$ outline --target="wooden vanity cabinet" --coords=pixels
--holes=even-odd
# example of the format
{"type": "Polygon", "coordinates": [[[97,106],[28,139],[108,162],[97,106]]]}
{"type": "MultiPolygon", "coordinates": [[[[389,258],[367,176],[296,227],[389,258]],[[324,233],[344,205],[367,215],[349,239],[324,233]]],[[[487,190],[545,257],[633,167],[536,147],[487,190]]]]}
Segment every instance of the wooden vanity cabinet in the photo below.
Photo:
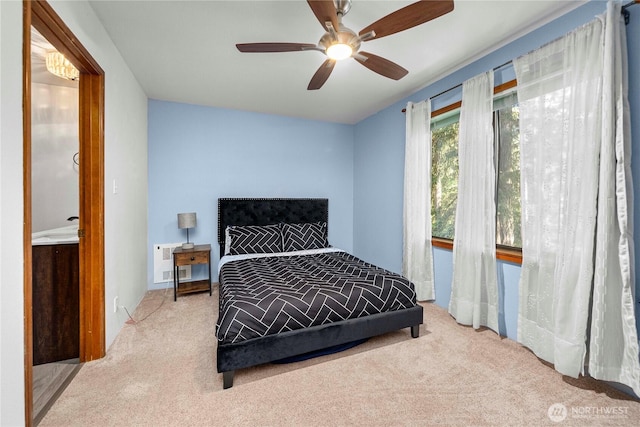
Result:
{"type": "Polygon", "coordinates": [[[33,364],[36,365],[58,361],[79,358],[79,259],[78,244],[58,244],[50,245],[32,246],[32,253],[33,278],[32,287],[33,339],[33,364]]]}

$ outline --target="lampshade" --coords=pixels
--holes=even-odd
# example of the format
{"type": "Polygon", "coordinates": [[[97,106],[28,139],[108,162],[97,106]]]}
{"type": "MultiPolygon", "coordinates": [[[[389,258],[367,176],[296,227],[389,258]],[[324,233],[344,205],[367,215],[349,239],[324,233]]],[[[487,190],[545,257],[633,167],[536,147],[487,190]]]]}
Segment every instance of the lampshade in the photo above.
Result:
{"type": "Polygon", "coordinates": [[[196,227],[197,223],[196,214],[195,212],[191,213],[180,213],[176,216],[178,216],[178,228],[182,229],[187,228],[192,228],[196,227]]]}
{"type": "Polygon", "coordinates": [[[194,228],[197,224],[196,213],[195,212],[191,213],[180,213],[177,215],[178,221],[178,229],[187,229],[187,242],[182,244],[182,249],[193,249],[195,245],[191,242],[189,242],[189,228],[194,228]]]}
{"type": "Polygon", "coordinates": [[[59,77],[70,80],[77,80],[79,77],[79,72],[67,58],[61,53],[57,51],[47,52],[45,59],[45,64],[48,71],[53,74],[59,77]]]}

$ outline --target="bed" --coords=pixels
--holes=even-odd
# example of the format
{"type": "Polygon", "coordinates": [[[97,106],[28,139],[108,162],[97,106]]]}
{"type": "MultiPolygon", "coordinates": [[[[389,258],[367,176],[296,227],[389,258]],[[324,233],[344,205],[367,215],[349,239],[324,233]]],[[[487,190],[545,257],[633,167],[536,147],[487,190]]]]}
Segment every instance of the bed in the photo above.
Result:
{"type": "Polygon", "coordinates": [[[219,267],[220,297],[219,314],[216,324],[217,352],[217,371],[223,375],[224,389],[232,387],[235,370],[320,351],[404,328],[410,328],[412,337],[417,339],[423,319],[423,309],[416,302],[414,285],[403,277],[367,263],[328,244],[328,199],[312,199],[220,198],[218,202],[218,239],[221,257],[219,267]]]}

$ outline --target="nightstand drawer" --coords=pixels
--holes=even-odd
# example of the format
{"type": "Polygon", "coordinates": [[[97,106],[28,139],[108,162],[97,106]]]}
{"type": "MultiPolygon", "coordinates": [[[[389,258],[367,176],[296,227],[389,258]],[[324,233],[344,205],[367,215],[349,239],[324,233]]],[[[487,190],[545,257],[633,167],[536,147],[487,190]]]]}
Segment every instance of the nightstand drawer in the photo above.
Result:
{"type": "Polygon", "coordinates": [[[175,260],[175,264],[179,266],[188,265],[201,264],[205,264],[209,263],[209,252],[186,252],[184,253],[178,253],[174,254],[175,260]]]}

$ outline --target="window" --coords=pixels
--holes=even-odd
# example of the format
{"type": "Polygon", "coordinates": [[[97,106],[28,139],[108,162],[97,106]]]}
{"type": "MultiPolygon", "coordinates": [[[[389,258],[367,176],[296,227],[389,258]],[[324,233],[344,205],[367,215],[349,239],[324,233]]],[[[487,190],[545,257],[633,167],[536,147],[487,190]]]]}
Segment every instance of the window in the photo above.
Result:
{"type": "MultiPolygon", "coordinates": [[[[494,104],[495,168],[497,177],[496,182],[496,243],[498,247],[517,251],[521,248],[520,163],[519,128],[519,113],[515,91],[506,91],[495,95],[494,104]]],[[[460,107],[461,103],[457,103],[433,112],[431,124],[432,136],[432,186],[431,190],[432,210],[432,233],[434,238],[452,241],[455,233],[455,215],[457,199],[458,169],[458,138],[460,107]]],[[[502,259],[517,260],[510,256],[498,257],[502,259]]],[[[451,247],[451,241],[438,246],[451,247]]]]}
{"type": "Polygon", "coordinates": [[[501,246],[521,248],[522,244],[521,231],[521,211],[520,174],[519,111],[518,106],[508,106],[494,112],[494,129],[496,145],[496,172],[497,176],[496,207],[496,244],[501,246]]]}
{"type": "Polygon", "coordinates": [[[458,173],[458,144],[459,108],[444,117],[440,117],[438,121],[432,124],[432,186],[431,190],[432,210],[432,234],[437,237],[454,240],[455,216],[457,197],[458,173]]]}

